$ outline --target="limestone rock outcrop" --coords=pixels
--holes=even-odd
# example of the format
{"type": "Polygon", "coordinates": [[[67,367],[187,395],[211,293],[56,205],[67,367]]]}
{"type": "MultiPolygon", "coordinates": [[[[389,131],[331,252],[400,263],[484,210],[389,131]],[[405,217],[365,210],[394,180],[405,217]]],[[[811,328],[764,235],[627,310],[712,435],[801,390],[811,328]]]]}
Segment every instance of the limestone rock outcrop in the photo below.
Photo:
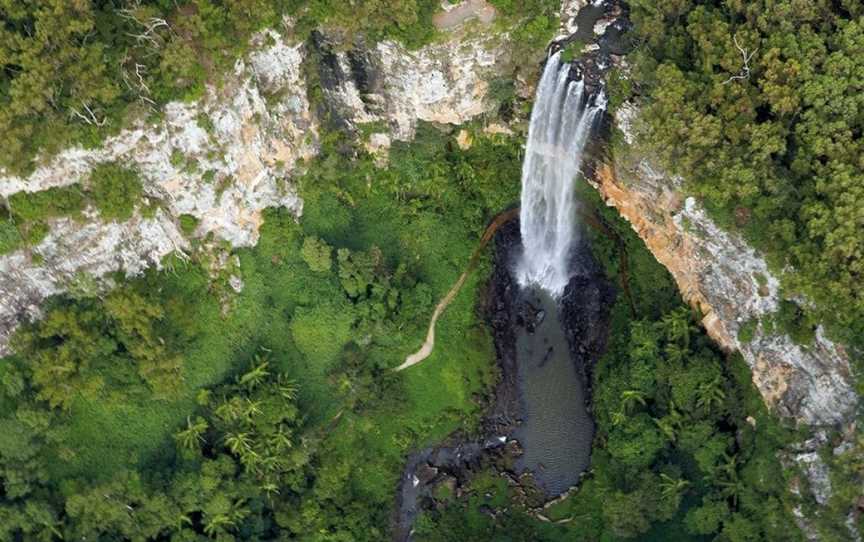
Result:
{"type": "Polygon", "coordinates": [[[319,67],[326,106],[336,119],[351,129],[369,123],[382,123],[381,129],[395,140],[412,140],[418,121],[459,125],[489,110],[487,96],[491,82],[502,74],[509,61],[508,35],[500,33],[481,34],[463,36],[455,34],[445,41],[431,44],[417,51],[410,51],[400,44],[388,41],[381,42],[371,47],[356,44],[346,51],[343,44],[322,38],[316,41],[321,60],[319,67]]]}

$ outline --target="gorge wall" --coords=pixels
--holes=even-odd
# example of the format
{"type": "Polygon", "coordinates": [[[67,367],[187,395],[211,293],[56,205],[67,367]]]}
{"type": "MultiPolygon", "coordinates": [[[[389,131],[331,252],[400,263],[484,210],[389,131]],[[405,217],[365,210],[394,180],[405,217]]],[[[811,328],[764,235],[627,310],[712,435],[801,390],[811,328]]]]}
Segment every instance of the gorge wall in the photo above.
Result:
{"type": "Polygon", "coordinates": [[[683,195],[680,180],[664,173],[640,153],[631,131],[639,110],[627,104],[616,113],[616,124],[624,134],[625,144],[614,153],[614,160],[600,167],[592,182],[608,205],[614,206],[632,225],[654,255],[673,275],[685,300],[703,314],[703,325],[712,338],[727,351],[740,351],[752,370],[754,382],[769,406],[782,416],[811,426],[834,426],[849,421],[857,403],[848,354],[841,346],[832,342],[819,327],[812,345],[797,345],[784,331],[770,331],[758,321],[778,311],[780,282],[762,257],[739,236],[720,229],[696,200],[683,195]],[[744,325],[751,326],[753,336],[740,332],[744,325]]]}

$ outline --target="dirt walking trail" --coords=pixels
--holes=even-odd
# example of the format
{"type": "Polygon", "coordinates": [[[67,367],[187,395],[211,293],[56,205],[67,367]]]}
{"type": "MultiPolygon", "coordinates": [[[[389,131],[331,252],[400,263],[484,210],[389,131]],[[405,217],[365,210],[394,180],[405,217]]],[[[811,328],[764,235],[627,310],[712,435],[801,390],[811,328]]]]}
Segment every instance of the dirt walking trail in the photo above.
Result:
{"type": "Polygon", "coordinates": [[[471,256],[468,266],[448,292],[441,300],[436,307],[431,318],[425,342],[418,351],[410,355],[406,359],[395,371],[401,371],[421,362],[432,353],[435,341],[435,327],[438,319],[460,291],[470,273],[476,265],[483,250],[500,227],[519,215],[519,207],[500,212],[487,227],[478,245],[471,256]]]}

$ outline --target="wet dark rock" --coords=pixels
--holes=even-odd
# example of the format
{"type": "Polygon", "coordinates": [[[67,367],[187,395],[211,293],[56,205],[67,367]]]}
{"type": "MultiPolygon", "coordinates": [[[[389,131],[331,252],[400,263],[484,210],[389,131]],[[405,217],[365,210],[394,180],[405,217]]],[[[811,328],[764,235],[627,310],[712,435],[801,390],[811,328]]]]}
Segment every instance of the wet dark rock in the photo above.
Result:
{"type": "Polygon", "coordinates": [[[427,484],[434,480],[438,475],[439,469],[430,465],[427,462],[418,468],[416,475],[419,480],[421,484],[427,484]]]}
{"type": "Polygon", "coordinates": [[[320,118],[329,120],[337,129],[353,131],[355,128],[350,120],[356,116],[357,111],[345,104],[339,97],[345,88],[356,88],[363,106],[364,113],[376,114],[381,112],[380,104],[376,102],[379,83],[378,71],[364,42],[360,40],[351,44],[338,43],[331,37],[315,30],[310,36],[309,43],[313,64],[312,68],[316,73],[321,89],[329,98],[318,104],[320,118]],[[336,52],[347,47],[347,53],[336,52]],[[340,55],[344,58],[346,62],[340,62],[340,55]]]}
{"type": "Polygon", "coordinates": [[[616,299],[616,288],[606,279],[602,270],[589,250],[575,249],[571,266],[574,270],[574,274],[561,299],[563,321],[572,357],[586,389],[586,404],[591,411],[591,397],[594,365],[605,350],[608,333],[609,312],[616,299]]]}
{"type": "Polygon", "coordinates": [[[554,347],[550,346],[547,350],[546,353],[538,366],[542,367],[551,359],[552,355],[554,352],[554,347]]]}
{"type": "Polygon", "coordinates": [[[566,48],[569,44],[591,44],[591,50],[581,52],[571,66],[570,79],[575,80],[584,79],[590,92],[594,93],[602,88],[606,71],[616,64],[615,58],[627,53],[634,47],[627,34],[632,27],[629,18],[629,11],[624,2],[617,0],[607,0],[600,5],[588,4],[577,15],[577,32],[552,44],[549,49],[553,51],[566,48]],[[605,28],[601,36],[595,36],[594,30],[597,23],[602,23],[605,28]]]}
{"type": "Polygon", "coordinates": [[[509,440],[506,445],[506,451],[507,455],[510,455],[515,457],[523,454],[523,450],[521,446],[517,440],[509,440]]]}

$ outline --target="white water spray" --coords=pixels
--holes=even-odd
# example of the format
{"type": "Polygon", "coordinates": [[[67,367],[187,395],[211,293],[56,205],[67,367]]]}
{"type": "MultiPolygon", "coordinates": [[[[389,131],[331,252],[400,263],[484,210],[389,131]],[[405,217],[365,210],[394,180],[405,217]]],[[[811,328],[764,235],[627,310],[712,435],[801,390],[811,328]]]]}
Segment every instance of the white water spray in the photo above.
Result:
{"type": "Polygon", "coordinates": [[[574,196],[574,186],[581,167],[583,151],[595,121],[606,107],[606,99],[601,92],[591,100],[585,96],[584,81],[568,81],[569,68],[562,66],[559,52],[549,57],[539,85],[532,114],[522,174],[521,214],[521,232],[524,254],[516,272],[521,286],[537,285],[557,297],[562,294],[570,278],[569,265],[570,249],[578,233],[576,226],[576,202],[574,196]]]}

